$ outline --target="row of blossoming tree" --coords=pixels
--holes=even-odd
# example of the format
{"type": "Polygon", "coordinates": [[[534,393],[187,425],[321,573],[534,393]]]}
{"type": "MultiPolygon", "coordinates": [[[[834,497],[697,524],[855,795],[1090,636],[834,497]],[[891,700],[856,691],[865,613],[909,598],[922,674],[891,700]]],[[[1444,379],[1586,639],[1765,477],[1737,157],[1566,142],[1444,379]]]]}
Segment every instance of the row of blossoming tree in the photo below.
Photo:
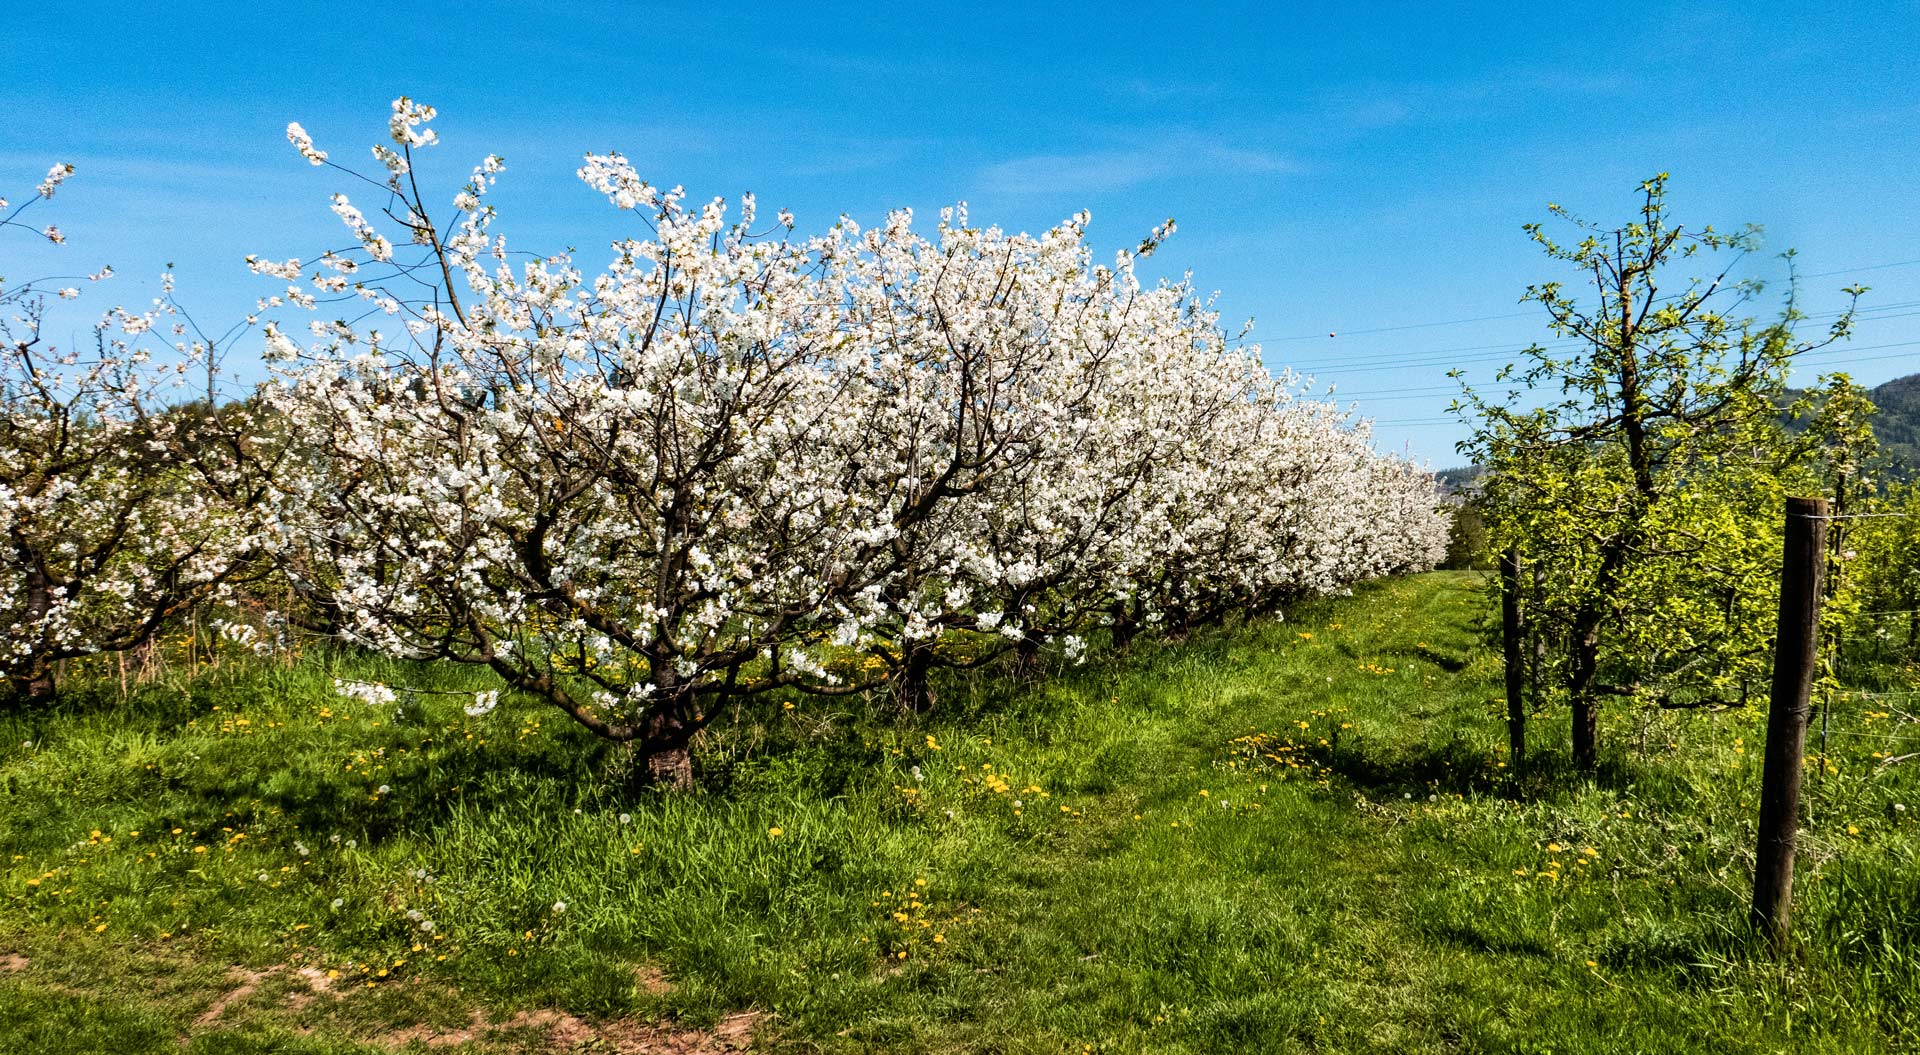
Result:
{"type": "MultiPolygon", "coordinates": [[[[388,145],[376,146],[379,223],[338,194],[332,205],[356,242],[316,259],[250,262],[286,286],[262,305],[348,318],[261,327],[271,377],[244,398],[221,400],[212,379],[217,351],[164,298],[141,316],[115,311],[87,355],[38,355],[37,288],[14,288],[0,504],[7,536],[7,678],[32,691],[59,657],[129,647],[184,608],[267,578],[299,600],[294,619],[381,654],[478,665],[607,739],[636,742],[656,781],[689,782],[689,741],[725,703],[781,690],[834,695],[889,689],[910,709],[930,707],[936,668],[1078,657],[1088,636],[1182,630],[1436,562],[1447,531],[1429,473],[1373,450],[1364,426],[1269,374],[1186,283],[1147,284],[1134,271],[1172,225],[1103,266],[1086,245],[1084,213],[1035,237],[971,225],[963,208],[945,211],[929,235],[903,210],[868,230],[845,218],[822,235],[799,236],[789,214],[762,223],[749,196],[735,210],[649,185],[619,155],[589,155],[579,174],[645,233],[616,242],[604,270],[508,248],[487,195],[504,166],[487,157],[440,216],[415,179],[414,153],[434,143],[431,108],[397,100],[388,145]]],[[[295,124],[288,137],[311,163],[344,171],[295,124]]]]}

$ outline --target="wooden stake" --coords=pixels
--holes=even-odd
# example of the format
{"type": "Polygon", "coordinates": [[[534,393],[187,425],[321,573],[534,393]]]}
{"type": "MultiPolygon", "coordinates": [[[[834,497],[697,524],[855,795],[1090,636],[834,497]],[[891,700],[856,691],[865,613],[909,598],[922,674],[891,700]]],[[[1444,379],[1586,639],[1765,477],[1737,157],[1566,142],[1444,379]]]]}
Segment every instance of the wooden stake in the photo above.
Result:
{"type": "Polygon", "coordinates": [[[1777,945],[1784,944],[1790,930],[1790,903],[1810,692],[1817,660],[1819,616],[1826,559],[1827,503],[1822,499],[1788,498],[1771,696],[1764,756],[1752,917],[1752,922],[1777,945]]]}
{"type": "Polygon", "coordinates": [[[1502,610],[1502,635],[1507,711],[1507,725],[1511,765],[1516,770],[1521,766],[1525,752],[1525,729],[1526,711],[1524,698],[1525,682],[1524,651],[1525,636],[1520,599],[1520,560],[1517,549],[1509,547],[1501,556],[1499,567],[1502,610]]]}

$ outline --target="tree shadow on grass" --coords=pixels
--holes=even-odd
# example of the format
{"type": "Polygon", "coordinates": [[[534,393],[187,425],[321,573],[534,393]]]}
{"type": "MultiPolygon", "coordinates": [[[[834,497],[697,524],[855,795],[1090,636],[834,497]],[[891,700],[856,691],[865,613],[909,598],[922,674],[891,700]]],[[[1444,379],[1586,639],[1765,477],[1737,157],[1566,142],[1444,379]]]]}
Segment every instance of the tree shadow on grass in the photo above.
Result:
{"type": "Polygon", "coordinates": [[[1491,955],[1523,956],[1546,960],[1555,958],[1556,954],[1552,947],[1532,937],[1510,933],[1501,933],[1497,927],[1471,922],[1446,920],[1425,923],[1420,929],[1423,935],[1433,940],[1472,952],[1491,955]]]}
{"type": "Polygon", "coordinates": [[[1345,658],[1358,662],[1390,661],[1398,665],[1419,662],[1429,663],[1450,674],[1458,674],[1471,665],[1478,650],[1471,650],[1455,653],[1434,648],[1405,647],[1373,648],[1361,649],[1344,640],[1334,644],[1335,650],[1345,658]]]}
{"type": "Polygon", "coordinates": [[[174,778],[170,800],[190,816],[167,821],[203,826],[231,811],[243,816],[279,816],[307,831],[354,831],[371,842],[401,834],[429,832],[456,811],[487,810],[518,804],[531,784],[554,788],[570,805],[585,803],[617,761],[618,746],[597,740],[583,730],[563,729],[536,740],[516,741],[505,730],[495,730],[496,741],[482,745],[459,740],[440,746],[440,726],[387,727],[329,752],[307,745],[278,753],[257,742],[221,740],[201,748],[191,770],[174,778]],[[346,768],[345,760],[365,758],[358,773],[346,768]],[[373,758],[388,767],[367,772],[373,758]],[[422,747],[420,733],[433,731],[422,747]]]}
{"type": "Polygon", "coordinates": [[[1605,759],[1597,771],[1583,774],[1573,766],[1567,753],[1549,748],[1532,752],[1521,766],[1502,765],[1502,759],[1461,738],[1437,744],[1387,745],[1351,740],[1317,750],[1316,760],[1339,780],[1373,798],[1421,798],[1435,794],[1481,795],[1517,801],[1531,801],[1558,795],[1574,785],[1588,782],[1602,789],[1625,789],[1636,776],[1616,759],[1605,759]]]}

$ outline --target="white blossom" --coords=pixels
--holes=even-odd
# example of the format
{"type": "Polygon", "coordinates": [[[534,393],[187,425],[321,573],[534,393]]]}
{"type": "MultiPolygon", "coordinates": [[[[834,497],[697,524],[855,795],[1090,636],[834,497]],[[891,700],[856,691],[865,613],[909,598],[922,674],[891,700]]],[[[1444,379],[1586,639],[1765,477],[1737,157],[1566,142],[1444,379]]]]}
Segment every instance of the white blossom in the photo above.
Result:
{"type": "Polygon", "coordinates": [[[44,199],[49,199],[53,197],[58,187],[75,173],[75,167],[70,163],[58,163],[50,168],[45,179],[37,186],[37,194],[44,199]]]}
{"type": "MultiPolygon", "coordinates": [[[[924,229],[903,209],[869,230],[845,218],[821,235],[798,237],[785,210],[772,236],[748,230],[752,211],[654,186],[621,154],[587,154],[578,176],[617,208],[639,212],[648,234],[616,243],[612,262],[595,271],[568,255],[511,250],[485,197],[501,164],[489,156],[458,191],[452,227],[436,230],[410,181],[390,180],[414,260],[387,289],[374,268],[400,252],[341,194],[331,204],[360,247],[326,259],[322,292],[359,296],[386,328],[316,316],[308,345],[268,327],[265,400],[308,453],[267,481],[273,494],[262,510],[291,577],[337,610],[349,639],[397,657],[452,655],[486,665],[615,738],[688,737],[729,698],[789,688],[853,691],[974,649],[1082,657],[1090,630],[1187,626],[1342,590],[1363,579],[1433,566],[1445,547],[1446,521],[1429,472],[1374,449],[1367,425],[1262,366],[1259,348],[1237,344],[1191,284],[1143,281],[1132,268],[1173,233],[1170,221],[1111,263],[1097,263],[1082,212],[1034,236],[976,224],[959,204],[924,229]]],[[[432,145],[432,110],[401,98],[378,156],[393,176],[404,152],[432,145]]],[[[339,691],[374,702],[393,690],[351,682],[339,691]]],[[[498,705],[490,691],[464,709],[476,717],[498,705]]],[[[312,294],[288,289],[279,302],[311,307],[312,294]]],[[[255,266],[285,282],[286,265],[255,266]]]]}
{"type": "Polygon", "coordinates": [[[323,165],[327,160],[327,154],[315,148],[313,141],[304,128],[297,121],[287,124],[286,136],[289,141],[302,156],[315,166],[323,165]]]}
{"type": "Polygon", "coordinates": [[[470,717],[480,717],[494,710],[498,703],[499,694],[498,690],[489,690],[476,693],[474,702],[464,708],[464,712],[470,717]]]}

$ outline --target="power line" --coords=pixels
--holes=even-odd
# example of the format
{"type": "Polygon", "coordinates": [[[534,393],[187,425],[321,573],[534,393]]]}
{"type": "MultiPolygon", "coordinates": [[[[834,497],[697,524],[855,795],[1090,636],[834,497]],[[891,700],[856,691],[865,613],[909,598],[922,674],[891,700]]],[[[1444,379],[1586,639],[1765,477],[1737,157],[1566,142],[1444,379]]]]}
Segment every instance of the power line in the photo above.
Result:
{"type": "MultiPolygon", "coordinates": [[[[1374,425],[1394,425],[1411,426],[1461,423],[1461,418],[1450,416],[1411,419],[1394,419],[1368,418],[1374,425]]],[[[1869,351],[1891,348],[1908,348],[1920,346],[1920,339],[1854,348],[1844,348],[1822,349],[1808,354],[1816,354],[1827,351],[1869,351]]],[[[1847,365],[1908,357],[1912,353],[1897,353],[1888,355],[1860,357],[1822,362],[1823,367],[1847,365]]],[[[1352,398],[1356,402],[1369,397],[1362,395],[1352,398]]],[[[1392,398],[1415,398],[1410,395],[1392,398]]],[[[1437,391],[1449,391],[1446,387],[1437,391]]]]}
{"type": "MultiPolygon", "coordinates": [[[[1371,328],[1345,331],[1351,336],[1447,326],[1537,316],[1538,310],[1469,318],[1371,328]]],[[[1331,331],[1323,338],[1316,334],[1268,338],[1271,342],[1283,342],[1335,338],[1338,331],[1331,331]]]]}
{"type": "Polygon", "coordinates": [[[1895,262],[1802,275],[1797,277],[1804,278],[1817,278],[1910,266],[1920,264],[1920,259],[1895,262]]]}
{"type": "MultiPolygon", "coordinates": [[[[1406,357],[1425,357],[1497,349],[1503,354],[1523,352],[1533,346],[1550,347],[1585,344],[1583,337],[1554,338],[1525,345],[1506,343],[1421,350],[1413,352],[1378,352],[1355,356],[1342,356],[1339,366],[1331,372],[1375,365],[1423,365],[1410,362],[1406,357]]],[[[1865,322],[1907,317],[1920,312],[1903,312],[1899,314],[1879,314],[1897,309],[1920,308],[1920,300],[1881,305],[1855,313],[1858,321],[1865,322]]],[[[1803,318],[1808,321],[1842,316],[1844,310],[1808,314],[1803,318]]],[[[1472,357],[1460,361],[1472,361],[1489,357],[1472,357]]]]}
{"type": "MultiPolygon", "coordinates": [[[[1341,331],[1338,327],[1330,327],[1325,337],[1318,333],[1264,338],[1262,343],[1274,343],[1334,339],[1341,333],[1352,336],[1404,331],[1537,316],[1537,310],[1488,315],[1469,318],[1445,320],[1341,331]]],[[[1819,278],[1920,265],[1920,259],[1912,259],[1798,275],[1799,279],[1819,278]]]]}
{"type": "MultiPolygon", "coordinates": [[[[1559,338],[1526,345],[1467,346],[1453,349],[1432,349],[1409,353],[1377,353],[1371,356],[1345,357],[1340,364],[1329,369],[1315,369],[1289,364],[1289,368],[1305,376],[1316,377],[1360,373],[1375,373],[1383,369],[1399,367],[1425,367],[1441,365],[1468,365],[1496,361],[1523,353],[1533,347],[1553,348],[1570,347],[1586,343],[1583,338],[1559,338]],[[1474,351],[1488,347],[1500,349],[1489,354],[1458,356],[1451,353],[1474,351]]],[[[1873,314],[1856,316],[1859,323],[1886,321],[1920,315],[1920,311],[1904,311],[1896,314],[1873,314]]],[[[1820,349],[1805,354],[1829,354],[1836,351],[1867,350],[1872,348],[1836,345],[1828,349],[1820,349]]],[[[1879,311],[1888,311],[1898,308],[1920,307],[1920,300],[1880,306],[1879,311]]],[[[1837,318],[1845,312],[1833,311],[1806,315],[1805,319],[1837,318]]]]}
{"type": "MultiPolygon", "coordinates": [[[[1863,357],[1825,362],[1818,365],[1825,366],[1839,366],[1852,365],[1860,363],[1886,361],[1884,360],[1910,358],[1913,353],[1897,353],[1887,355],[1863,357]]],[[[1899,347],[1920,344],[1920,341],[1883,345],[1873,347],[1899,347]]]]}

